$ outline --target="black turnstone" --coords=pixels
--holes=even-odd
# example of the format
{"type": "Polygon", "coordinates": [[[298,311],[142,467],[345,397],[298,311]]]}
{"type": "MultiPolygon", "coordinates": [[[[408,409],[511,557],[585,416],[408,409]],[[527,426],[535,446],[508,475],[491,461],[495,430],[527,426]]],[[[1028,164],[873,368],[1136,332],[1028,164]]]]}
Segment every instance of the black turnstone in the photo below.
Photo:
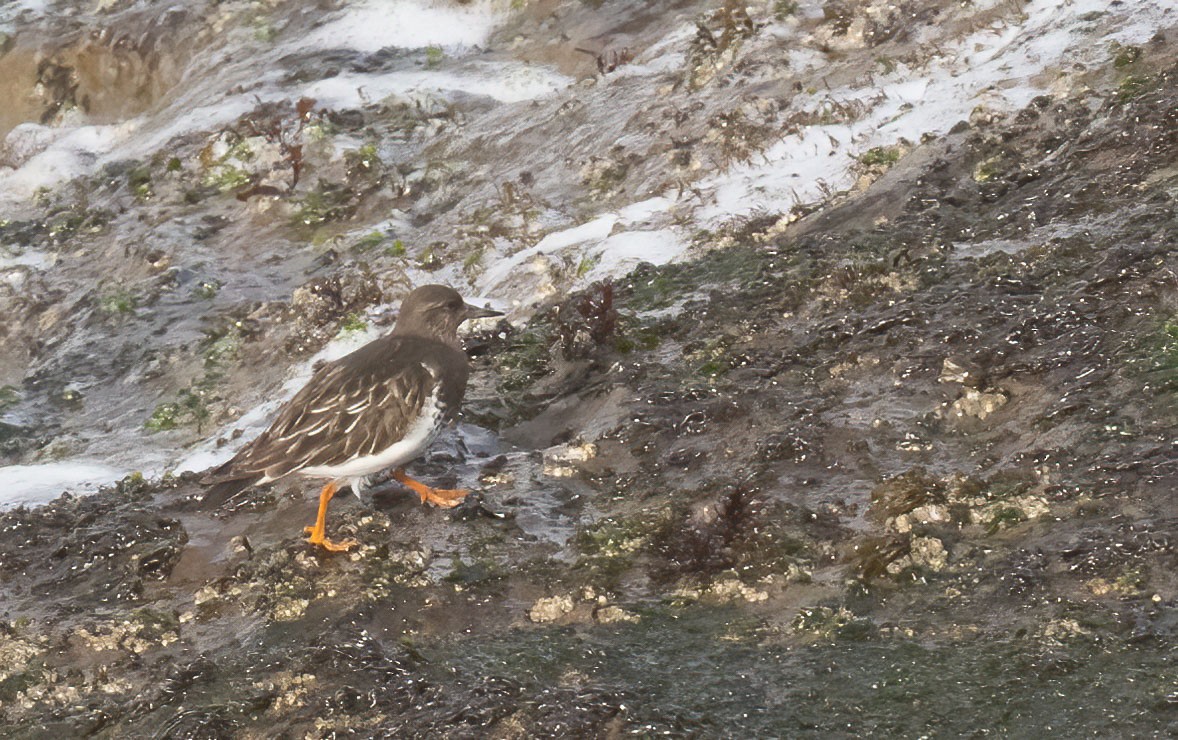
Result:
{"type": "Polygon", "coordinates": [[[329,479],[320,494],[316,524],[305,529],[309,542],[332,551],[344,551],[358,544],[354,539],[334,542],[324,537],[327,505],[339,488],[349,483],[356,492],[368,476],[392,466],[395,479],[421,496],[421,501],[448,508],[456,506],[469,491],[432,488],[408,477],[402,467],[425,451],[445,423],[453,421],[463,398],[470,368],[457,336],[458,326],[467,319],[498,316],[502,313],[466,304],[456,291],[440,284],[416,288],[404,299],[393,332],[319,368],[305,387],[284,406],[270,428],[238,452],[232,459],[207,475],[204,482],[215,484],[203,501],[218,504],[249,486],[267,483],[292,474],[329,479]]]}

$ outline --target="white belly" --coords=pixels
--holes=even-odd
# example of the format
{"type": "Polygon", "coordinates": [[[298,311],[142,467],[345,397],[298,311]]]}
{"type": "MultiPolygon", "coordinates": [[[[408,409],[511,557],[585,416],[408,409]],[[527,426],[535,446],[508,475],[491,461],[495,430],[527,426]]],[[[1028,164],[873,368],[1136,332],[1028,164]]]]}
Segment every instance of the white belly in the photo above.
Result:
{"type": "Polygon", "coordinates": [[[298,471],[299,475],[314,477],[337,479],[351,479],[354,487],[359,480],[387,468],[403,465],[421,455],[434,440],[440,429],[441,408],[437,402],[436,391],[424,404],[422,414],[407,430],[401,440],[382,451],[347,461],[338,465],[306,467],[298,471]]]}

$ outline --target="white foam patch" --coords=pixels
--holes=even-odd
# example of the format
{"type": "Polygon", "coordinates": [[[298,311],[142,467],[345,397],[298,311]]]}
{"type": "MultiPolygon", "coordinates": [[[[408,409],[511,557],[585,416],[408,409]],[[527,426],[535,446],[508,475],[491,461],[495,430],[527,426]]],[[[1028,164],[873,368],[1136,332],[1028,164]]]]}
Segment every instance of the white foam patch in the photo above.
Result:
{"type": "Polygon", "coordinates": [[[684,26],[669,33],[652,46],[640,51],[631,63],[620,65],[606,77],[601,78],[603,82],[629,77],[647,77],[665,73],[670,73],[683,69],[687,59],[686,45],[697,33],[696,26],[684,26]]]}
{"type": "Polygon", "coordinates": [[[46,503],[68,491],[72,493],[92,493],[102,486],[111,484],[120,480],[131,472],[93,461],[72,460],[38,465],[17,465],[0,467],[0,509],[23,505],[32,506],[46,503]]]}
{"type": "Polygon", "coordinates": [[[655,197],[642,201],[636,202],[619,210],[618,215],[621,220],[628,224],[641,223],[655,216],[666,213],[675,203],[667,197],[655,197]]]}
{"type": "Polygon", "coordinates": [[[0,201],[23,201],[37,192],[92,173],[109,162],[153,156],[175,138],[190,133],[217,132],[263,103],[281,102],[306,96],[316,100],[319,107],[340,108],[358,107],[396,95],[447,93],[485,96],[506,104],[547,96],[570,85],[572,80],[546,67],[508,60],[486,61],[467,53],[487,38],[511,10],[507,0],[483,0],[462,4],[438,0],[368,0],[347,5],[311,35],[279,46],[244,50],[234,47],[210,50],[207,57],[192,60],[204,73],[189,75],[168,97],[162,109],[111,125],[87,125],[83,113],[67,114],[67,121],[55,127],[24,123],[10,132],[2,148],[13,167],[0,167],[0,201]],[[348,73],[309,83],[283,83],[287,73],[280,60],[288,54],[305,55],[319,49],[347,48],[368,53],[390,46],[414,49],[439,45],[453,62],[444,69],[413,69],[366,74],[348,73]]]}
{"type": "Polygon", "coordinates": [[[308,46],[328,49],[345,48],[366,52],[374,52],[387,47],[420,48],[431,46],[448,47],[467,47],[483,44],[501,18],[503,4],[484,0],[462,4],[424,0],[368,0],[351,5],[334,19],[309,34],[303,42],[308,46]]]}
{"type": "MultiPolygon", "coordinates": [[[[630,228],[649,224],[667,213],[673,204],[669,198],[657,197],[631,204],[614,213],[606,213],[582,224],[545,235],[533,246],[494,262],[479,278],[475,287],[486,294],[507,297],[522,290],[520,276],[534,275],[537,280],[552,272],[551,266],[557,262],[580,266],[584,271],[570,283],[572,289],[594,281],[623,274],[642,262],[659,265],[674,261],[686,252],[689,243],[672,228],[630,228]]],[[[529,278],[522,279],[524,293],[528,292],[529,278]]]]}
{"type": "Polygon", "coordinates": [[[613,214],[605,214],[584,224],[547,235],[541,239],[534,248],[539,251],[549,251],[592,240],[600,240],[606,238],[619,220],[619,215],[613,214]]]}
{"type": "Polygon", "coordinates": [[[595,281],[629,272],[639,264],[644,262],[656,265],[668,264],[678,258],[685,252],[687,245],[674,230],[668,229],[642,230],[622,232],[605,239],[591,251],[596,260],[596,264],[582,279],[587,282],[595,281]]]}
{"type": "Polygon", "coordinates": [[[545,96],[569,86],[571,79],[546,68],[521,64],[503,62],[467,65],[457,71],[423,70],[365,74],[344,74],[311,83],[301,92],[300,97],[311,97],[320,105],[332,108],[347,108],[356,107],[395,95],[404,96],[417,92],[455,92],[489,97],[501,102],[519,102],[545,96]]]}
{"type": "Polygon", "coordinates": [[[607,237],[618,220],[617,214],[606,214],[580,225],[548,234],[535,245],[494,262],[478,279],[478,288],[488,294],[498,294],[496,289],[536,257],[565,250],[570,247],[588,242],[598,242],[607,237]]]}
{"type": "MultiPolygon", "coordinates": [[[[804,105],[814,109],[825,101],[863,106],[867,112],[849,124],[811,125],[766,150],[757,163],[739,165],[701,183],[701,189],[712,194],[715,201],[695,213],[710,224],[759,210],[783,212],[796,203],[818,202],[854,184],[856,158],[873,147],[894,145],[901,137],[915,144],[924,134],[942,135],[979,105],[1006,112],[1025,107],[1034,97],[1050,91],[1051,79],[1041,73],[1052,68],[1066,69],[1072,62],[1107,63],[1109,37],[1128,43],[1141,43],[1159,28],[1178,18],[1176,10],[1160,0],[1145,0],[1129,10],[1110,11],[1108,4],[1099,0],[1037,0],[1024,7],[1025,21],[1007,24],[997,23],[949,45],[920,69],[902,67],[882,77],[882,84],[857,88],[841,88],[823,94],[795,97],[795,110],[804,105]],[[1116,31],[1099,30],[1100,43],[1086,43],[1091,14],[1099,12],[1099,22],[1116,26],[1116,31]]],[[[823,57],[798,53],[791,57],[793,69],[820,71],[823,57]]]]}
{"type": "Polygon", "coordinates": [[[41,187],[51,187],[93,170],[103,156],[109,152],[136,127],[132,124],[78,126],[61,129],[18,127],[10,132],[6,144],[9,148],[30,147],[20,167],[0,169],[0,191],[9,196],[30,197],[41,187]]]}

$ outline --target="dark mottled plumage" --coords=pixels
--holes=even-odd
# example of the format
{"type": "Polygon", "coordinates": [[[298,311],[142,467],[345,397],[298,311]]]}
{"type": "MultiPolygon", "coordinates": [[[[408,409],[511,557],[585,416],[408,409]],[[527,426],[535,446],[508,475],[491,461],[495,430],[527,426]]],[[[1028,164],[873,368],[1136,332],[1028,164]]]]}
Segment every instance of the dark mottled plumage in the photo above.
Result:
{"type": "Polygon", "coordinates": [[[358,484],[363,478],[384,468],[403,465],[421,453],[444,423],[451,421],[461,405],[470,366],[457,338],[457,326],[466,319],[500,314],[465,304],[456,290],[436,285],[418,288],[404,300],[394,331],[319,369],[304,388],[284,406],[270,428],[205,478],[212,485],[204,500],[217,505],[254,484],[272,481],[293,473],[358,484]]]}

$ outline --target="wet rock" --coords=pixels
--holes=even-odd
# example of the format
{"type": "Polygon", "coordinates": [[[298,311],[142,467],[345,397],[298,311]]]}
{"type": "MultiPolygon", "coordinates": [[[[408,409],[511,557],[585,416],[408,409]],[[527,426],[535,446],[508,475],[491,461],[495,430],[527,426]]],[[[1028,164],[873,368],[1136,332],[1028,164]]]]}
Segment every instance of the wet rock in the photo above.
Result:
{"type": "Polygon", "coordinates": [[[1090,635],[1090,631],[1080,624],[1077,620],[1070,618],[1060,618],[1051,620],[1042,625],[1039,630],[1039,639],[1048,644],[1061,645],[1078,638],[1084,638],[1090,635]]]}
{"type": "Polygon", "coordinates": [[[21,673],[33,664],[34,659],[42,656],[45,652],[45,648],[26,638],[19,636],[19,632],[10,625],[4,623],[0,628],[0,685],[4,685],[9,679],[21,673]]]}
{"type": "Polygon", "coordinates": [[[911,20],[910,11],[892,2],[834,0],[823,5],[823,18],[825,22],[815,33],[816,40],[828,48],[843,50],[874,47],[907,33],[907,22],[911,20]]]}
{"type": "Polygon", "coordinates": [[[689,62],[690,78],[693,86],[701,87],[709,83],[718,73],[735,59],[742,41],[756,33],[757,27],[744,6],[735,2],[725,2],[721,7],[701,15],[696,21],[696,35],[692,45],[689,62]]]}
{"type": "Polygon", "coordinates": [[[278,600],[271,609],[269,614],[271,619],[277,622],[295,621],[303,617],[310,603],[309,599],[287,597],[283,597],[278,600]]]}
{"type": "Polygon", "coordinates": [[[952,358],[946,358],[943,360],[941,373],[938,379],[939,382],[948,383],[966,384],[971,377],[971,371],[964,365],[952,358]]]}
{"type": "Polygon", "coordinates": [[[948,554],[940,540],[933,537],[913,537],[909,544],[909,551],[905,556],[892,561],[887,565],[887,571],[894,576],[909,568],[914,567],[926,569],[936,572],[944,569],[948,562],[948,554]]]}
{"type": "Polygon", "coordinates": [[[816,606],[818,607],[805,607],[798,611],[790,626],[795,633],[806,634],[820,638],[843,637],[862,638],[868,636],[873,628],[869,620],[858,616],[845,607],[816,606]]]}
{"type": "MultiPolygon", "coordinates": [[[[872,512],[884,516],[885,524],[901,516],[907,516],[917,510],[925,510],[928,514],[940,517],[940,508],[948,504],[949,499],[946,493],[944,484],[931,476],[923,469],[919,468],[889,479],[876,486],[872,493],[872,512]]],[[[912,521],[910,516],[905,523],[912,521]]]]}
{"type": "Polygon", "coordinates": [[[769,593],[750,586],[742,582],[735,574],[717,580],[711,584],[700,594],[704,598],[714,599],[722,602],[740,599],[751,603],[767,601],[769,593]]]}
{"type": "Polygon", "coordinates": [[[568,595],[539,598],[528,611],[529,620],[538,623],[550,623],[561,619],[574,610],[574,600],[568,595]]]}
{"type": "Polygon", "coordinates": [[[897,516],[888,524],[891,528],[900,533],[906,533],[911,531],[914,525],[941,524],[946,524],[953,521],[952,515],[949,506],[941,504],[925,504],[917,507],[906,513],[897,516]]]}
{"type": "Polygon", "coordinates": [[[543,455],[543,471],[545,475],[556,477],[569,477],[577,475],[582,464],[598,455],[597,445],[590,442],[582,442],[577,444],[558,445],[544,450],[543,455]]]}
{"type": "Polygon", "coordinates": [[[1050,505],[1040,492],[1046,481],[1040,476],[1018,476],[1010,480],[1001,477],[986,481],[958,474],[939,479],[930,476],[919,468],[881,483],[872,493],[872,513],[883,517],[885,529],[906,535],[916,528],[941,526],[952,523],[980,525],[992,531],[1011,524],[1041,517],[1050,511],[1050,505]]]}
{"type": "Polygon", "coordinates": [[[0,548],[0,580],[19,586],[19,590],[28,593],[52,593],[55,589],[80,587],[88,583],[102,602],[135,601],[141,597],[147,583],[165,579],[180,557],[187,535],[178,521],[163,515],[142,501],[130,496],[113,502],[102,498],[60,499],[37,511],[17,510],[0,514],[0,526],[14,533],[0,548]],[[29,558],[34,547],[45,552],[35,562],[29,558]]]}
{"type": "Polygon", "coordinates": [[[1110,581],[1104,578],[1092,578],[1084,584],[1097,597],[1113,596],[1129,596],[1136,595],[1140,590],[1140,585],[1135,578],[1130,577],[1110,581]]]}
{"type": "Polygon", "coordinates": [[[143,610],[136,613],[134,619],[117,622],[106,622],[98,623],[89,628],[84,627],[78,628],[72,637],[80,642],[88,649],[96,652],[124,650],[138,656],[158,647],[166,647],[179,639],[178,622],[175,617],[150,610],[143,610]]]}
{"type": "Polygon", "coordinates": [[[976,508],[971,511],[970,516],[973,523],[984,525],[992,529],[997,529],[1011,524],[1043,517],[1051,512],[1051,507],[1048,501],[1040,495],[1028,494],[1019,496],[1014,496],[998,501],[981,504],[977,499],[973,502],[976,508]]]}
{"type": "MultiPolygon", "coordinates": [[[[598,157],[594,156],[589,159],[581,168],[579,173],[582,184],[592,192],[601,197],[609,196],[624,183],[628,170],[628,164],[624,157],[613,158],[598,157]]],[[[623,154],[619,150],[618,155],[623,154]]]]}
{"type": "Polygon", "coordinates": [[[294,330],[287,346],[297,352],[306,352],[319,347],[334,336],[340,321],[353,314],[363,315],[364,310],[383,301],[384,294],[378,279],[366,266],[352,266],[325,278],[317,278],[295,290],[291,300],[290,313],[294,320],[294,330]]]}
{"type": "Polygon", "coordinates": [[[973,417],[983,421],[1008,403],[1010,397],[1002,390],[990,390],[982,391],[972,388],[966,388],[961,397],[954,401],[950,408],[951,414],[957,417],[973,417]]]}
{"type": "Polygon", "coordinates": [[[639,616],[616,605],[608,604],[597,606],[593,613],[593,617],[596,622],[600,624],[633,623],[640,620],[639,616]]]}
{"type": "Polygon", "coordinates": [[[248,538],[244,535],[239,535],[230,539],[226,549],[231,557],[237,557],[248,558],[252,553],[252,548],[248,538]]]}
{"type": "Polygon", "coordinates": [[[265,680],[256,682],[252,687],[272,695],[267,711],[271,715],[278,716],[295,709],[306,705],[307,696],[315,687],[318,678],[312,673],[304,673],[296,674],[289,671],[285,671],[265,680]]]}

